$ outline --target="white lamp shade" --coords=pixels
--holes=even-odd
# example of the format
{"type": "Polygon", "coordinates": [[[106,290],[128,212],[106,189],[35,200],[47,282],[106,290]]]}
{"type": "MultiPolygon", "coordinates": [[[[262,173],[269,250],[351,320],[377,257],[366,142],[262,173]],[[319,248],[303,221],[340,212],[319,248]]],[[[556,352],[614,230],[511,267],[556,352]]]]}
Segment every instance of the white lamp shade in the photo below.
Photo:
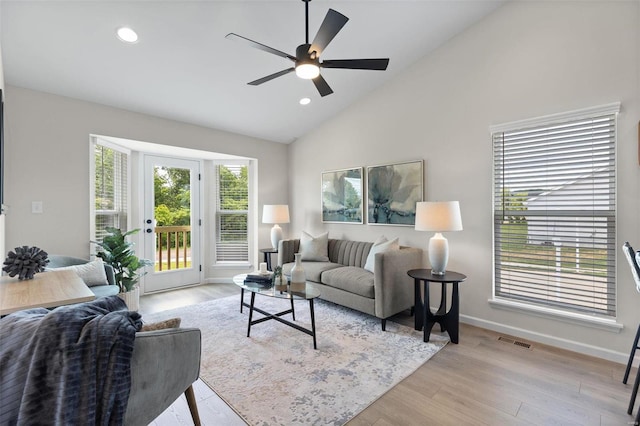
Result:
{"type": "Polygon", "coordinates": [[[263,212],[262,222],[267,223],[274,224],[270,235],[273,248],[277,250],[279,241],[283,239],[283,234],[282,230],[278,224],[283,223],[289,223],[290,221],[288,205],[264,205],[263,212]]]}
{"type": "Polygon", "coordinates": [[[272,224],[289,223],[290,221],[288,205],[264,205],[263,209],[263,213],[262,222],[272,224]]]}
{"type": "Polygon", "coordinates": [[[418,202],[416,205],[416,212],[415,229],[421,231],[445,232],[446,231],[459,231],[463,230],[460,209],[458,201],[449,201],[445,202],[418,202]]]}

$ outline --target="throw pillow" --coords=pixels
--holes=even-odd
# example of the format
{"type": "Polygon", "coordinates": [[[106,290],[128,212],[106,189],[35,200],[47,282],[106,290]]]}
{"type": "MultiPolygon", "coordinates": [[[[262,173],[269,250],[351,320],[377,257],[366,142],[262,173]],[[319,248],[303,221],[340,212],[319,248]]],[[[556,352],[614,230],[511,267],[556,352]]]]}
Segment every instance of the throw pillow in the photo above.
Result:
{"type": "Polygon", "coordinates": [[[147,331],[162,330],[160,329],[180,328],[181,318],[173,318],[166,320],[158,322],[146,324],[143,325],[140,331],[142,332],[147,331]]]}
{"type": "Polygon", "coordinates": [[[300,246],[301,260],[306,261],[318,261],[325,262],[329,261],[328,252],[328,232],[315,237],[303,231],[300,241],[300,246]]]}
{"type": "Polygon", "coordinates": [[[98,258],[92,261],[82,264],[63,267],[52,269],[55,270],[73,270],[85,283],[89,287],[101,285],[107,285],[108,283],[102,259],[98,258]]]}
{"type": "Polygon", "coordinates": [[[375,266],[375,254],[393,250],[399,250],[399,238],[397,237],[391,240],[387,240],[384,236],[378,239],[374,244],[371,249],[369,253],[365,264],[364,269],[369,271],[373,273],[375,266]]]}

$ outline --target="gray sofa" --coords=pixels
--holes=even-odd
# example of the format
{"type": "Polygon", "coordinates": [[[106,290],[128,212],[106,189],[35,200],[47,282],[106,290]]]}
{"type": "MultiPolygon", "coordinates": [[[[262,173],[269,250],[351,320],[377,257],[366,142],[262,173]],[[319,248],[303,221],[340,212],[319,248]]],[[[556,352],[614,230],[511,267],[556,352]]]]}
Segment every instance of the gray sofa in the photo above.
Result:
{"type": "MultiPolygon", "coordinates": [[[[386,319],[398,313],[414,307],[414,283],[407,274],[408,270],[422,267],[422,249],[401,246],[399,250],[392,250],[375,254],[375,264],[373,273],[363,268],[374,243],[335,239],[328,239],[328,262],[316,261],[303,261],[302,265],[306,275],[307,282],[313,284],[322,293],[319,298],[372,315],[381,319],[383,332],[386,326],[386,319]]],[[[294,263],[294,254],[300,251],[300,239],[281,240],[278,249],[278,265],[282,267],[284,275],[289,275],[294,263]]]]}

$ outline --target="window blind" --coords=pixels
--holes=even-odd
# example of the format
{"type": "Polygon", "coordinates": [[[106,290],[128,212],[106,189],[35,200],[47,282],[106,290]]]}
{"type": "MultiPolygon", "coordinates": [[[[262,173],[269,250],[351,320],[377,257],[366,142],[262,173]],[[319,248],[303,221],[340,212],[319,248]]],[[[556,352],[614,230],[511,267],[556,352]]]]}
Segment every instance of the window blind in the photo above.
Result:
{"type": "Polygon", "coordinates": [[[95,170],[95,186],[94,190],[95,206],[95,239],[100,242],[106,234],[106,227],[120,228],[124,233],[127,229],[127,169],[128,155],[124,153],[96,143],[94,152],[95,170]]]}
{"type": "Polygon", "coordinates": [[[494,160],[494,296],[572,312],[610,317],[615,316],[615,291],[616,169],[615,165],[616,111],[578,117],[574,113],[569,120],[560,120],[555,115],[553,120],[522,128],[503,129],[492,132],[494,160]]]}
{"type": "Polygon", "coordinates": [[[216,165],[217,187],[216,242],[216,262],[248,262],[249,258],[248,229],[248,167],[243,165],[216,165]]]}

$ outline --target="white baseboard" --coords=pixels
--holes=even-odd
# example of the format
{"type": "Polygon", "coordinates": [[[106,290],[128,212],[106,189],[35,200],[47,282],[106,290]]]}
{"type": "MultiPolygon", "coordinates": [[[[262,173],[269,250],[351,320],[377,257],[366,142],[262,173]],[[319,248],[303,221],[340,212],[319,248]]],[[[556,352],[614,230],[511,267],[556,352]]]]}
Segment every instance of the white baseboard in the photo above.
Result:
{"type": "Polygon", "coordinates": [[[609,349],[586,344],[528,330],[481,319],[465,315],[460,315],[460,321],[464,323],[517,337],[568,350],[587,355],[596,357],[623,364],[627,363],[629,354],[613,351],[609,349]]]}

